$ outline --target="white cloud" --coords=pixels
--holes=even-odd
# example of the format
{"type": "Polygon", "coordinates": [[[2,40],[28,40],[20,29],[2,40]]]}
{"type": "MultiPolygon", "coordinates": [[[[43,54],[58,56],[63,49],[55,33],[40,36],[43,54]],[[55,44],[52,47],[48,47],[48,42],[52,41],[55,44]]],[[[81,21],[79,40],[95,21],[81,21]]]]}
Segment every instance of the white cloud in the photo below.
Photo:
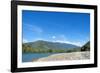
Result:
{"type": "Polygon", "coordinates": [[[55,42],[65,43],[70,44],[77,45],[78,46],[82,46],[81,42],[73,42],[65,40],[61,41],[63,40],[56,40],[55,42]]]}
{"type": "Polygon", "coordinates": [[[57,36],[52,36],[53,39],[57,38],[55,37],[57,36]]]}
{"type": "Polygon", "coordinates": [[[33,26],[32,28],[33,32],[35,32],[41,34],[43,31],[43,29],[37,26],[33,26]]]}
{"type": "Polygon", "coordinates": [[[27,24],[23,24],[25,25],[25,29],[28,30],[29,30],[34,33],[41,34],[43,33],[43,29],[40,27],[35,25],[27,24]]]}
{"type": "Polygon", "coordinates": [[[58,41],[63,41],[67,40],[65,36],[66,35],[59,35],[55,36],[52,36],[53,40],[55,41],[60,40],[58,41]]]}
{"type": "Polygon", "coordinates": [[[69,41],[67,37],[64,35],[59,35],[57,36],[52,36],[53,40],[53,42],[58,42],[63,43],[74,44],[72,45],[82,46],[84,41],[83,42],[75,41],[69,41]]]}

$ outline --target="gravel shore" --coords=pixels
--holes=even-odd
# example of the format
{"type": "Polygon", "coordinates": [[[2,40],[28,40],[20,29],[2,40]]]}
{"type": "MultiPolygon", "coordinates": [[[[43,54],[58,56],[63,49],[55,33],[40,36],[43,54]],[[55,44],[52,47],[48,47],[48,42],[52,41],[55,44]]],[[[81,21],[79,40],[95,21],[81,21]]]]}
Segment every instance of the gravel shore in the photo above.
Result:
{"type": "Polygon", "coordinates": [[[66,60],[80,60],[84,59],[82,60],[86,59],[90,59],[90,52],[88,51],[84,51],[86,52],[76,52],[68,53],[64,53],[54,54],[47,57],[40,58],[35,61],[39,61],[37,62],[41,61],[53,61],[66,60]]]}

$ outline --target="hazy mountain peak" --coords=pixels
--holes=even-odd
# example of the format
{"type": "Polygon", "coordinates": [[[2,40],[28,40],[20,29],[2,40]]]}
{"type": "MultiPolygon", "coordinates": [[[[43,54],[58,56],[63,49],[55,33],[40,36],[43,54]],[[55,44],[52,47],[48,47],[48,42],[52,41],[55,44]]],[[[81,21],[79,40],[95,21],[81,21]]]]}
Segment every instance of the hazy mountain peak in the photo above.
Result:
{"type": "Polygon", "coordinates": [[[80,47],[72,44],[63,43],[57,42],[53,42],[41,40],[38,40],[33,42],[27,43],[27,44],[34,48],[49,49],[65,49],[74,48],[78,48],[80,47]]]}

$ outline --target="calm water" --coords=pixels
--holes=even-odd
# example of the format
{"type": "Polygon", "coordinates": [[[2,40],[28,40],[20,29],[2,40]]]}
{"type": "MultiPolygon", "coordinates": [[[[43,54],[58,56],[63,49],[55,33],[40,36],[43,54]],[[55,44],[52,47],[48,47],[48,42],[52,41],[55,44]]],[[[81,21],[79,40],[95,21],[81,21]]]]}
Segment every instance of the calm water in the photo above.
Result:
{"type": "Polygon", "coordinates": [[[53,54],[55,53],[25,53],[23,54],[22,55],[22,62],[32,62],[33,59],[36,59],[48,56],[53,54]]]}

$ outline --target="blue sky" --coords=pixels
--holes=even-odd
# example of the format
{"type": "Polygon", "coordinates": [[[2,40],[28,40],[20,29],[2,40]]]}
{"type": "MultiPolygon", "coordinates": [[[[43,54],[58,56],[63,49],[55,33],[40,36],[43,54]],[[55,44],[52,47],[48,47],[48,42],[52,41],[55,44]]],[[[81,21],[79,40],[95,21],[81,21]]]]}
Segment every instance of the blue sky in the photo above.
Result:
{"type": "Polygon", "coordinates": [[[90,40],[90,14],[86,13],[65,12],[56,12],[40,11],[35,11],[23,10],[22,13],[22,22],[23,30],[22,28],[23,34],[23,40],[24,44],[26,42],[31,42],[39,40],[43,40],[55,42],[68,43],[77,45],[81,46],[85,44],[86,42],[90,40]]]}

